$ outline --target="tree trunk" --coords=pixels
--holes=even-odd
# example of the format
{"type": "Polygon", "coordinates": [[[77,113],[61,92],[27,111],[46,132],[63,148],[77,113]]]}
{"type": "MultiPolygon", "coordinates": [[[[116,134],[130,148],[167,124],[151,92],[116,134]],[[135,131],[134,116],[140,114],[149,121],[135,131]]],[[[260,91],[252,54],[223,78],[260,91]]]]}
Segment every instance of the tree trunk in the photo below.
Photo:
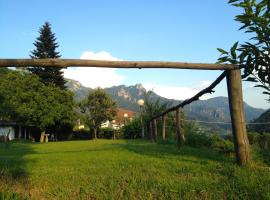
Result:
{"type": "Polygon", "coordinates": [[[166,136],[166,115],[162,116],[162,139],[165,140],[166,136]]]}
{"type": "Polygon", "coordinates": [[[158,135],[157,130],[157,123],[156,119],[153,120],[154,132],[154,138],[156,142],[157,140],[158,135]]]}
{"type": "Polygon", "coordinates": [[[94,140],[97,139],[97,128],[94,128],[93,131],[93,135],[92,139],[94,140]]]}
{"type": "Polygon", "coordinates": [[[236,155],[237,162],[238,164],[243,166],[249,163],[250,157],[249,141],[248,140],[246,128],[245,117],[243,107],[242,82],[241,84],[241,74],[240,70],[229,70],[231,71],[227,71],[227,86],[229,99],[229,103],[231,116],[232,130],[234,139],[234,143],[236,155]]]}
{"type": "Polygon", "coordinates": [[[183,133],[182,133],[180,121],[180,108],[176,109],[176,125],[177,139],[177,143],[179,147],[183,145],[184,141],[183,133]]]}

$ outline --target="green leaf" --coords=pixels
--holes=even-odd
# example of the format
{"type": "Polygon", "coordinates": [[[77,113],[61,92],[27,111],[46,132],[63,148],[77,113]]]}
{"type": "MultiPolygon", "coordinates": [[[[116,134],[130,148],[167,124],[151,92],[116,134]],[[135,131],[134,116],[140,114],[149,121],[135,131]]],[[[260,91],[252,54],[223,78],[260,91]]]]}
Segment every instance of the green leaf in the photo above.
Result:
{"type": "Polygon", "coordinates": [[[263,85],[256,85],[253,87],[258,87],[263,88],[267,90],[270,90],[270,88],[267,87],[263,85]]]}
{"type": "Polygon", "coordinates": [[[245,80],[244,81],[254,82],[258,82],[255,78],[251,77],[249,77],[245,80]]]}
{"type": "Polygon", "coordinates": [[[228,52],[223,49],[219,48],[217,48],[218,51],[223,54],[228,54],[228,52]]]}
{"type": "Polygon", "coordinates": [[[229,4],[234,3],[240,1],[238,0],[229,0],[228,4],[229,2],[229,4]]]}
{"type": "Polygon", "coordinates": [[[263,94],[265,94],[270,95],[270,92],[263,92],[263,94]]]}
{"type": "Polygon", "coordinates": [[[235,42],[231,50],[234,51],[236,51],[238,46],[238,42],[235,42]]]}

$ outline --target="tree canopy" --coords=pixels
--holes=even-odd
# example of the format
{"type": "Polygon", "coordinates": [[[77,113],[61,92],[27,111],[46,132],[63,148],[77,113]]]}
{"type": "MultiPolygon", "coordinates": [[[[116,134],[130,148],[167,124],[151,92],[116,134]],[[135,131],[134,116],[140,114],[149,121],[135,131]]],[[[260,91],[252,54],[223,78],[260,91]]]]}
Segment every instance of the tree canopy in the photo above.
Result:
{"type": "Polygon", "coordinates": [[[17,122],[22,123],[26,125],[32,125],[38,127],[43,130],[47,130],[51,126],[61,123],[62,124],[73,124],[75,120],[73,94],[66,90],[62,90],[52,84],[46,85],[40,81],[40,79],[35,75],[34,75],[20,71],[12,71],[1,77],[0,88],[0,118],[7,120],[13,120],[17,122]]]}
{"type": "Polygon", "coordinates": [[[92,126],[94,130],[93,139],[96,139],[97,135],[97,130],[100,125],[108,120],[112,120],[116,115],[117,111],[117,106],[116,101],[114,101],[110,95],[104,90],[100,88],[98,88],[93,91],[90,92],[88,96],[84,99],[81,101],[80,106],[81,110],[84,115],[89,126],[92,126]]]}
{"type": "Polygon", "coordinates": [[[239,14],[234,19],[242,25],[240,29],[246,31],[244,32],[251,35],[251,39],[243,44],[235,43],[229,51],[225,51],[224,49],[218,48],[222,55],[219,59],[219,63],[228,62],[234,64],[238,64],[243,69],[243,73],[242,78],[247,81],[256,82],[256,87],[264,88],[263,94],[269,95],[268,100],[270,102],[270,5],[269,0],[230,0],[229,3],[234,6],[242,9],[243,13],[239,14]]]}

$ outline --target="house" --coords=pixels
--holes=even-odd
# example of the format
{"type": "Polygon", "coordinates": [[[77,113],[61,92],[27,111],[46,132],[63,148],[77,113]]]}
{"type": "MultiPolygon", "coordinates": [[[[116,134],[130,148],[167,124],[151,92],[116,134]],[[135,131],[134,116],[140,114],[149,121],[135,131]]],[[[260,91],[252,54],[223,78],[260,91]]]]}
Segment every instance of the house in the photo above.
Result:
{"type": "Polygon", "coordinates": [[[112,121],[107,120],[107,121],[101,124],[101,128],[111,128],[117,130],[124,126],[127,123],[133,120],[136,114],[136,113],[130,110],[126,110],[126,109],[119,108],[118,110],[117,108],[117,113],[115,117],[112,121]]]}
{"type": "Polygon", "coordinates": [[[7,121],[1,121],[0,119],[0,137],[8,137],[9,140],[12,140],[18,138],[29,139],[33,139],[34,137],[34,127],[26,126],[19,124],[15,122],[7,121]]]}

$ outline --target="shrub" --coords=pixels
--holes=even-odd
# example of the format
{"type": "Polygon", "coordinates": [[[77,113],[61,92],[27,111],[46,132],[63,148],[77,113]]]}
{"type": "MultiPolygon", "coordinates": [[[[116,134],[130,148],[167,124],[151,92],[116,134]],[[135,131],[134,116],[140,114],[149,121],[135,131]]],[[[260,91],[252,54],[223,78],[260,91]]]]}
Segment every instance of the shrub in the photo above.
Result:
{"type": "Polygon", "coordinates": [[[99,130],[98,134],[98,138],[111,139],[121,138],[122,137],[121,130],[116,130],[112,128],[103,128],[99,130]]]}
{"type": "Polygon", "coordinates": [[[255,144],[255,145],[259,143],[259,139],[261,134],[257,132],[249,132],[248,135],[249,142],[251,145],[255,144]]]}
{"type": "Polygon", "coordinates": [[[187,134],[186,139],[186,144],[190,146],[197,147],[201,147],[205,146],[206,147],[210,147],[212,142],[211,143],[211,138],[208,136],[200,132],[191,132],[187,134]]]}
{"type": "Polygon", "coordinates": [[[141,124],[140,119],[136,118],[135,119],[123,127],[123,137],[126,139],[132,139],[141,138],[141,124]]]}
{"type": "Polygon", "coordinates": [[[261,149],[265,151],[269,151],[270,153],[270,133],[263,133],[261,134],[257,132],[251,132],[247,134],[249,135],[248,136],[250,144],[255,145],[256,145],[261,148],[261,149]]]}
{"type": "Polygon", "coordinates": [[[199,131],[195,131],[193,132],[189,132],[187,135],[186,140],[186,144],[190,146],[197,147],[206,147],[214,149],[217,151],[224,153],[229,154],[234,152],[234,143],[227,139],[228,140],[223,139],[220,135],[216,134],[207,134],[203,132],[199,131]]]}
{"type": "Polygon", "coordinates": [[[75,131],[73,133],[72,139],[75,140],[90,140],[92,138],[90,133],[89,130],[83,129],[75,131]]]}

